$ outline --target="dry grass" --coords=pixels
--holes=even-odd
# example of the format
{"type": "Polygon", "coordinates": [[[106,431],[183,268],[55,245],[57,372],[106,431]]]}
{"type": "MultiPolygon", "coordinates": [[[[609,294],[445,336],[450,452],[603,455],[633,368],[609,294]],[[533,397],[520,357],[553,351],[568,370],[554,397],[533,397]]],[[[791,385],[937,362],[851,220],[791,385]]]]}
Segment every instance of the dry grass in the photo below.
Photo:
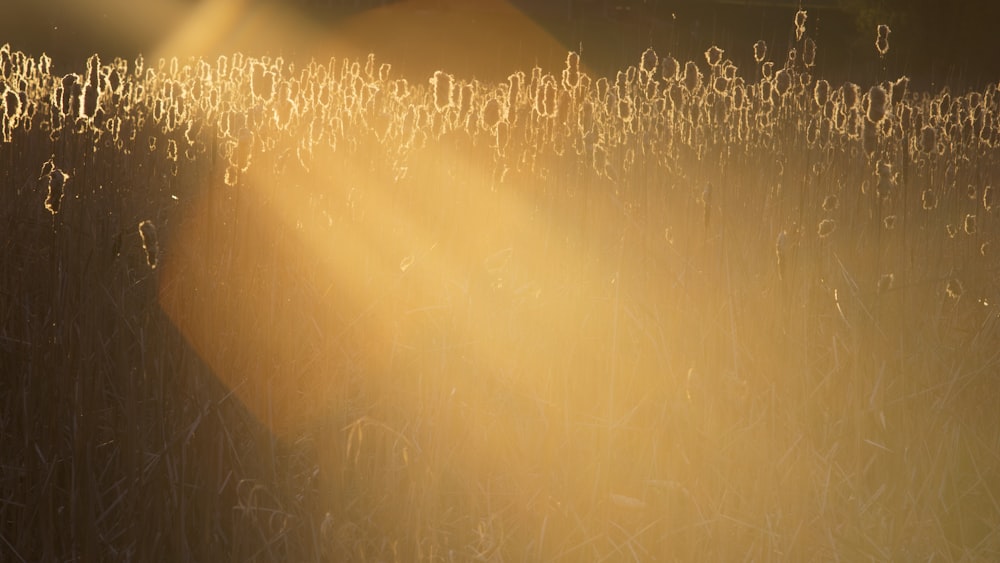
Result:
{"type": "Polygon", "coordinates": [[[997,267],[993,194],[1000,120],[997,85],[964,94],[903,91],[905,81],[836,86],[810,77],[816,51],[805,16],[796,18],[798,59],[769,63],[762,45],[754,50],[763,68],[736,69],[718,46],[688,64],[649,51],[615,77],[590,77],[571,54],[564,69],[534,69],[492,85],[441,72],[422,85],[399,80],[373,57],[293,67],[278,59],[240,55],[213,61],[90,61],[84,75],[53,76],[48,62],[3,49],[2,240],[0,275],[0,434],[0,552],[5,560],[475,560],[994,559],[1000,551],[997,267]]]}

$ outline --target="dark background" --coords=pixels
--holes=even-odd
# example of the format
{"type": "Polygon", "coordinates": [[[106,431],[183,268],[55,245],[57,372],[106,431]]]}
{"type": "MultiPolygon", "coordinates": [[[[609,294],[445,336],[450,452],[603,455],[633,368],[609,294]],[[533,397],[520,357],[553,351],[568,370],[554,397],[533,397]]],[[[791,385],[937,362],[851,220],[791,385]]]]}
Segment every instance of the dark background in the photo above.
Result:
{"type": "MultiPolygon", "coordinates": [[[[994,27],[1000,14],[1000,3],[981,0],[954,2],[930,0],[816,0],[804,2],[781,0],[510,0],[512,4],[555,38],[566,51],[583,48],[584,62],[594,71],[604,75],[637,61],[642,50],[652,45],[659,53],[704,62],[701,54],[711,45],[719,45],[749,78],[753,42],[763,38],[769,43],[769,57],[779,61],[794,38],[792,20],[799,5],[808,11],[807,31],[819,44],[816,74],[834,81],[851,80],[861,83],[909,75],[916,87],[937,89],[946,86],[959,89],[995,83],[1000,76],[994,27]],[[891,25],[890,52],[882,61],[874,50],[875,28],[880,22],[891,25]]],[[[390,10],[403,4],[392,0],[161,0],[146,2],[126,0],[14,0],[0,20],[0,43],[10,42],[13,48],[36,56],[46,51],[56,62],[56,73],[79,70],[89,53],[130,58],[141,52],[148,53],[191,13],[211,2],[229,2],[237,10],[249,11],[265,6],[279,6],[320,26],[335,27],[373,10],[390,10]]],[[[461,11],[490,17],[487,0],[410,0],[431,17],[461,11]]],[[[261,50],[291,58],[325,57],[293,46],[270,46],[261,50]]],[[[414,74],[426,73],[437,61],[426,61],[429,66],[413,65],[414,74]]]]}

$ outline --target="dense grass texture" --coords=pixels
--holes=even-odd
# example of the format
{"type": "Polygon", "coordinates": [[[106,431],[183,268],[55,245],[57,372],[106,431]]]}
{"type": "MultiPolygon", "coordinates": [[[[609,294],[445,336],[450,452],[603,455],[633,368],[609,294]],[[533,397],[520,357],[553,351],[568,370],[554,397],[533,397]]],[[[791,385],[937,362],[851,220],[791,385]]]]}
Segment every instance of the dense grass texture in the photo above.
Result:
{"type": "MultiPolygon", "coordinates": [[[[688,62],[648,50],[615,76],[592,77],[571,52],[563,69],[530,68],[496,84],[439,71],[420,84],[394,78],[388,62],[332,59],[300,66],[272,57],[239,54],[214,60],[90,61],[80,73],[54,74],[51,60],[0,47],[2,235],[0,270],[0,558],[6,561],[825,560],[988,560],[1000,558],[1000,362],[997,191],[1000,96],[996,85],[964,93],[911,91],[905,76],[859,77],[858,83],[829,84],[815,70],[820,54],[804,14],[796,17],[792,49],[776,58],[764,43],[752,46],[757,66],[737,69],[719,46],[688,62]]],[[[891,37],[879,31],[872,56],[892,56],[891,37]]]]}

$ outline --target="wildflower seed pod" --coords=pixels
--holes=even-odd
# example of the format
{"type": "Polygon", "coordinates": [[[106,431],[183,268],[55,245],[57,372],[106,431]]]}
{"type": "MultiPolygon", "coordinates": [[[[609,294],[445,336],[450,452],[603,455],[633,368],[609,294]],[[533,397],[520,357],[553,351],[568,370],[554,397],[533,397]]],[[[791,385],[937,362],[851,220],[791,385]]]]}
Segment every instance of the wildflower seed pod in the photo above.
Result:
{"type": "Polygon", "coordinates": [[[144,220],[139,223],[138,230],[141,238],[142,244],[146,259],[147,264],[150,268],[155,270],[158,264],[159,250],[156,226],[150,220],[144,220]]]}
{"type": "Polygon", "coordinates": [[[483,107],[481,114],[481,126],[487,130],[491,130],[501,121],[502,109],[499,100],[495,98],[490,98],[483,107]]]}
{"type": "Polygon", "coordinates": [[[807,12],[804,10],[800,10],[796,13],[794,23],[795,21],[796,39],[797,41],[801,41],[802,37],[805,32],[805,23],[807,19],[807,12]]]}
{"type": "Polygon", "coordinates": [[[937,144],[937,131],[932,125],[926,125],[921,129],[920,140],[920,149],[923,153],[928,154],[935,152],[937,144]]]}
{"type": "Polygon", "coordinates": [[[453,93],[452,95],[453,80],[451,75],[439,70],[435,72],[433,76],[430,80],[434,93],[434,101],[436,110],[441,112],[449,108],[453,105],[453,93]]]}
{"type": "Polygon", "coordinates": [[[723,50],[716,46],[712,46],[704,53],[706,60],[711,67],[715,67],[721,63],[724,52],[723,50]]]}
{"type": "Polygon", "coordinates": [[[579,86],[580,80],[579,64],[580,58],[579,54],[575,52],[569,52],[566,61],[566,67],[563,71],[562,78],[562,82],[565,89],[574,89],[579,86]]]}
{"type": "Polygon", "coordinates": [[[870,122],[875,123],[880,123],[885,116],[887,111],[888,97],[886,90],[879,85],[875,85],[870,88],[868,95],[868,100],[867,117],[870,122]]]}
{"type": "Polygon", "coordinates": [[[663,78],[670,81],[677,80],[678,74],[680,70],[680,63],[673,57],[668,55],[661,62],[663,78]]]}
{"type": "Polygon", "coordinates": [[[893,107],[901,103],[904,99],[907,92],[910,79],[906,76],[902,76],[895,81],[891,83],[891,97],[890,102],[893,107]]]}
{"type": "Polygon", "coordinates": [[[889,49],[888,37],[891,32],[890,28],[887,25],[881,24],[877,26],[877,36],[875,45],[880,57],[884,57],[889,49]]]}
{"type": "Polygon", "coordinates": [[[693,92],[698,88],[701,83],[701,74],[695,63],[692,61],[688,61],[685,66],[684,77],[684,85],[688,92],[693,92]]]}
{"type": "Polygon", "coordinates": [[[822,208],[824,211],[831,212],[835,210],[839,207],[839,201],[838,196],[834,194],[830,194],[825,197],[822,204],[822,208]]]}
{"type": "Polygon", "coordinates": [[[62,201],[65,194],[65,183],[69,179],[69,175],[57,168],[53,168],[48,175],[48,191],[45,203],[45,207],[53,216],[59,213],[62,201]]]}
{"type": "Polygon", "coordinates": [[[818,225],[818,236],[821,238],[826,238],[832,234],[835,230],[836,226],[836,222],[832,219],[823,219],[818,225]]]}
{"type": "Polygon", "coordinates": [[[828,82],[824,79],[821,79],[816,82],[814,89],[814,99],[817,105],[821,107],[825,106],[829,98],[830,87],[828,82]]]}
{"type": "Polygon", "coordinates": [[[659,63],[658,57],[655,51],[650,47],[643,52],[640,62],[640,70],[646,78],[650,77],[656,70],[659,63]]]}
{"type": "Polygon", "coordinates": [[[765,40],[759,40],[753,45],[754,54],[754,58],[755,62],[759,64],[763,63],[764,59],[766,58],[767,46],[765,40]]]}
{"type": "Polygon", "coordinates": [[[946,285],[945,291],[947,296],[952,299],[957,300],[962,296],[964,289],[961,282],[956,278],[951,278],[946,285]]]}
{"type": "Polygon", "coordinates": [[[937,206],[937,197],[931,188],[923,190],[921,197],[922,204],[922,208],[929,211],[935,209],[937,206]]]}
{"type": "Polygon", "coordinates": [[[976,230],[976,214],[967,214],[964,219],[963,224],[963,231],[968,235],[975,234],[976,230]]]}
{"type": "Polygon", "coordinates": [[[816,47],[815,41],[811,37],[807,37],[803,43],[802,60],[803,64],[807,67],[812,67],[815,65],[816,47]]]}
{"type": "Polygon", "coordinates": [[[860,89],[858,85],[851,82],[845,82],[841,89],[842,91],[844,105],[846,110],[850,111],[857,107],[860,97],[860,89]]]}
{"type": "Polygon", "coordinates": [[[791,75],[787,70],[783,69],[776,72],[774,82],[775,90],[779,96],[783,96],[788,93],[791,87],[791,75]]]}

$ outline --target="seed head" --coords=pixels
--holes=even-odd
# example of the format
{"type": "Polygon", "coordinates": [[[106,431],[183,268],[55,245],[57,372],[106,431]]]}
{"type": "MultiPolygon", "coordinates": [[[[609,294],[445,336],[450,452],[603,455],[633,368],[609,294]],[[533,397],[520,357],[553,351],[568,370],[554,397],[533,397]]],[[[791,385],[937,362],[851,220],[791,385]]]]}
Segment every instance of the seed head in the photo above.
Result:
{"type": "Polygon", "coordinates": [[[684,77],[684,85],[688,92],[694,92],[701,83],[701,72],[693,61],[688,61],[685,66],[684,77]]]}
{"type": "Polygon", "coordinates": [[[867,117],[870,122],[875,123],[879,123],[885,117],[887,108],[888,98],[886,90],[878,84],[870,88],[868,95],[868,100],[867,117]]]}
{"type": "Polygon", "coordinates": [[[676,80],[680,69],[679,62],[673,57],[668,55],[661,61],[662,73],[665,79],[670,80],[676,80]]]}
{"type": "Polygon", "coordinates": [[[60,209],[61,203],[65,193],[65,183],[69,179],[69,175],[57,168],[53,167],[48,175],[48,193],[45,202],[45,207],[52,215],[56,215],[60,209]]]}
{"type": "Polygon", "coordinates": [[[964,289],[961,282],[956,278],[952,278],[947,282],[945,290],[948,297],[955,300],[959,299],[962,296],[964,289]]]}
{"type": "Polygon", "coordinates": [[[716,46],[711,46],[705,53],[705,58],[709,65],[713,67],[719,65],[721,62],[724,51],[716,46]]]}
{"type": "Polygon", "coordinates": [[[138,228],[146,258],[148,266],[152,269],[156,269],[158,262],[158,257],[159,251],[158,244],[157,231],[155,225],[149,220],[140,221],[138,228]]]}
{"type": "Polygon", "coordinates": [[[843,99],[846,110],[852,110],[857,106],[860,96],[860,89],[858,85],[851,82],[847,82],[842,86],[843,99]]]}
{"type": "Polygon", "coordinates": [[[755,62],[759,64],[763,62],[766,56],[767,48],[766,42],[763,40],[758,40],[753,46],[755,62]]]}
{"type": "Polygon", "coordinates": [[[976,215],[972,214],[967,214],[964,219],[963,224],[963,229],[966,234],[969,235],[975,234],[976,230],[976,215]]]}
{"type": "Polygon", "coordinates": [[[836,225],[835,221],[832,219],[823,219],[818,226],[818,234],[820,238],[825,238],[832,234],[835,231],[836,225]]]}
{"type": "Polygon", "coordinates": [[[928,155],[936,150],[937,142],[937,131],[932,125],[926,125],[921,129],[920,140],[920,150],[928,155]]]}
{"type": "Polygon", "coordinates": [[[824,79],[821,79],[816,82],[814,89],[814,99],[819,107],[824,107],[829,99],[830,86],[828,82],[824,79]]]}
{"type": "Polygon", "coordinates": [[[783,96],[791,89],[791,77],[788,71],[781,69],[775,75],[774,86],[776,91],[779,96],[783,96]]]}
{"type": "Polygon", "coordinates": [[[815,65],[816,47],[815,41],[811,37],[807,37],[803,43],[802,60],[803,64],[807,67],[811,67],[815,65]]]}
{"type": "Polygon", "coordinates": [[[906,76],[902,76],[895,81],[891,83],[891,104],[894,106],[902,102],[907,92],[910,79],[906,76]]]}
{"type": "Polygon", "coordinates": [[[443,111],[453,105],[453,96],[452,92],[453,86],[453,79],[451,75],[439,70],[435,72],[430,82],[434,90],[434,98],[435,108],[439,111],[443,111]]]}
{"type": "Polygon", "coordinates": [[[888,37],[891,32],[890,28],[884,24],[877,25],[877,36],[875,45],[880,57],[884,57],[889,49],[888,37]]]}
{"type": "Polygon", "coordinates": [[[579,84],[580,80],[579,66],[580,58],[579,54],[575,52],[569,52],[566,61],[566,67],[563,72],[562,79],[564,87],[568,89],[576,88],[579,84]]]}
{"type": "Polygon", "coordinates": [[[799,10],[795,16],[795,20],[796,40],[801,40],[803,35],[805,32],[805,24],[807,17],[807,12],[804,10],[799,10]]]}
{"type": "Polygon", "coordinates": [[[830,194],[825,197],[822,206],[823,211],[831,212],[835,210],[839,207],[839,201],[838,196],[834,194],[830,194]]]}
{"type": "Polygon", "coordinates": [[[491,130],[501,121],[502,110],[500,102],[497,98],[490,98],[483,107],[481,117],[481,124],[484,129],[491,130]]]}
{"type": "Polygon", "coordinates": [[[655,51],[650,47],[643,52],[640,62],[640,69],[642,73],[648,77],[654,73],[659,63],[659,59],[655,51]]]}
{"type": "Polygon", "coordinates": [[[928,188],[928,189],[923,190],[921,197],[922,203],[922,208],[925,210],[932,210],[936,208],[938,199],[936,195],[932,189],[928,188]]]}

